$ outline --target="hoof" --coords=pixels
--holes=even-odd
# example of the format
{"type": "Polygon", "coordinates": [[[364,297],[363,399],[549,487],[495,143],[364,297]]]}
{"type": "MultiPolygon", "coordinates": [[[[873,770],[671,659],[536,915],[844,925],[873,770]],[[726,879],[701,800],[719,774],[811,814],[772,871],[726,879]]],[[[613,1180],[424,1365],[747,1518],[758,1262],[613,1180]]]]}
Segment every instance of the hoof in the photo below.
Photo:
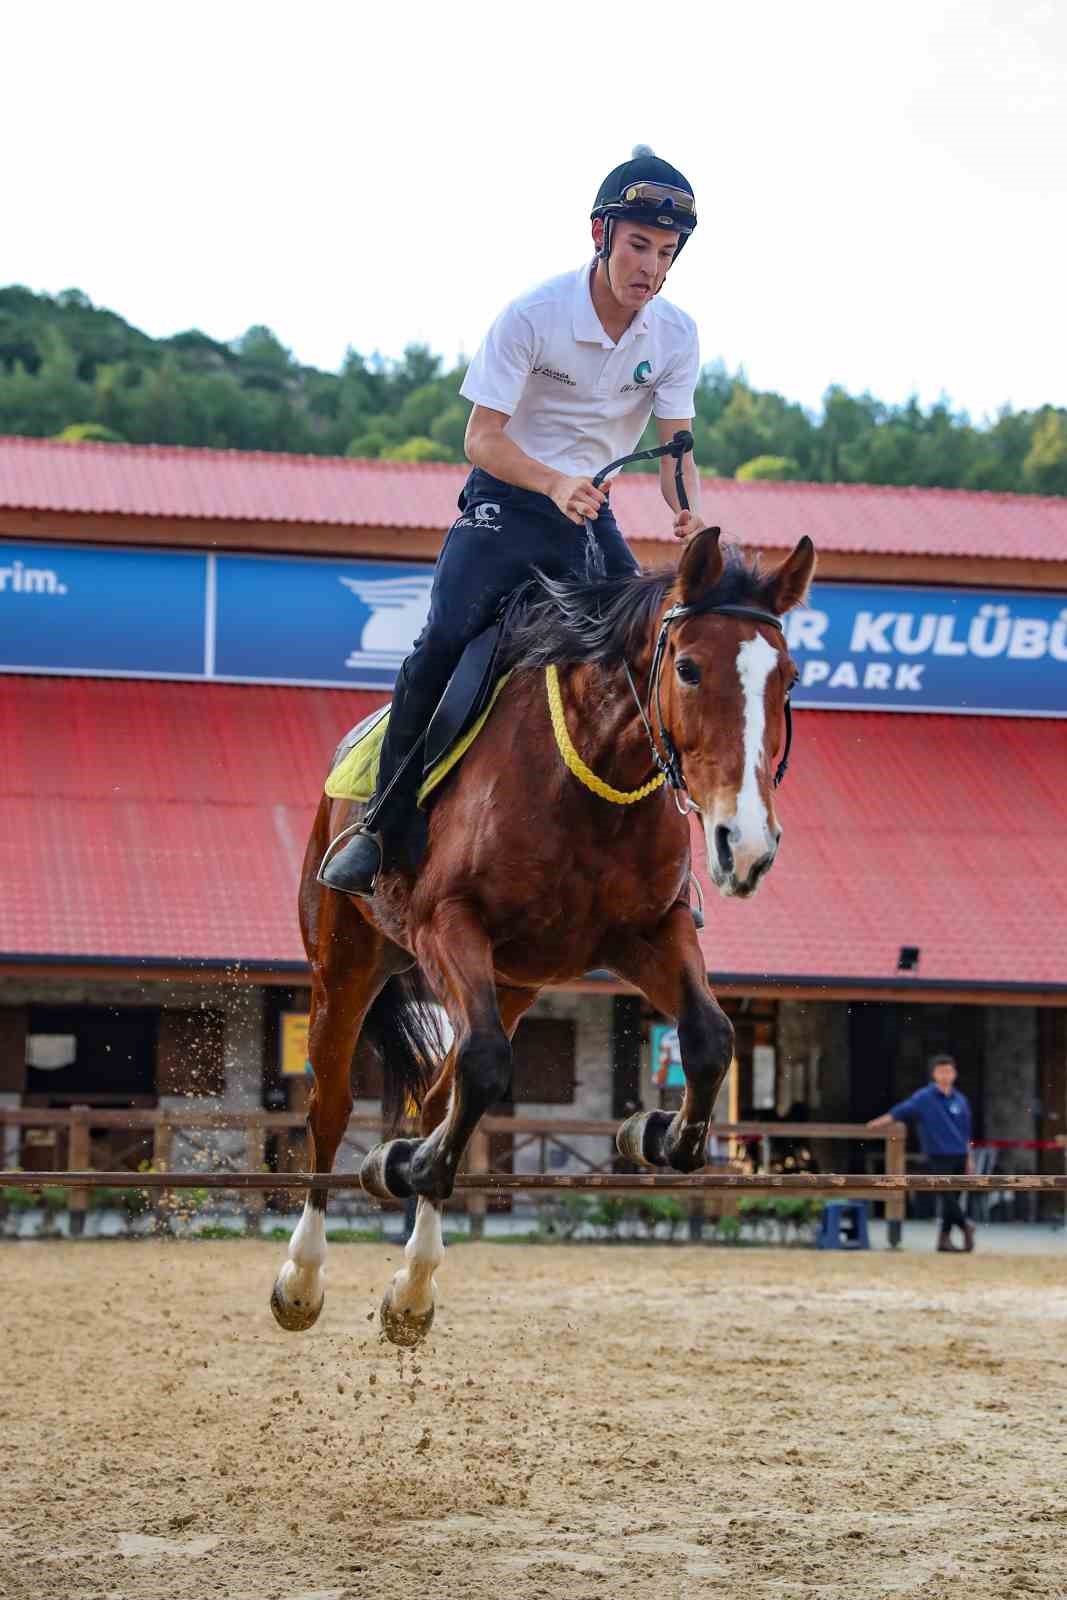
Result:
{"type": "Polygon", "coordinates": [[[412,1156],[417,1146],[417,1140],[397,1139],[377,1146],[368,1153],[360,1168],[360,1183],[368,1195],[381,1200],[410,1199],[414,1193],[409,1177],[412,1156]]]}
{"type": "Polygon", "coordinates": [[[393,1289],[391,1285],[385,1292],[380,1308],[379,1318],[382,1331],[389,1341],[400,1347],[411,1348],[421,1343],[428,1333],[433,1323],[435,1309],[433,1305],[425,1312],[417,1312],[409,1310],[395,1310],[393,1303],[393,1289]]]}
{"type": "Polygon", "coordinates": [[[324,1303],[325,1295],[321,1298],[316,1306],[299,1302],[291,1303],[282,1298],[277,1280],[273,1288],[270,1302],[271,1310],[277,1323],[286,1331],[305,1331],[314,1325],[320,1316],[324,1303]]]}
{"type": "Polygon", "coordinates": [[[670,1113],[660,1111],[636,1112],[622,1124],[616,1133],[616,1146],[619,1154],[627,1159],[648,1167],[661,1168],[667,1164],[663,1152],[665,1136],[672,1120],[670,1113]]]}

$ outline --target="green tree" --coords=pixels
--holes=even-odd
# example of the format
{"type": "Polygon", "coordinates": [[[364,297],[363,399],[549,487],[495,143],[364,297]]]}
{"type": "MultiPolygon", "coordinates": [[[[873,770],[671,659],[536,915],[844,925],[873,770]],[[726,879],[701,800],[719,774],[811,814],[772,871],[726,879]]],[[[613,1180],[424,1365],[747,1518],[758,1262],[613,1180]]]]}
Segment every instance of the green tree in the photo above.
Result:
{"type": "Polygon", "coordinates": [[[429,435],[434,422],[447,408],[452,397],[444,386],[437,383],[423,385],[409,393],[400,406],[398,419],[405,435],[429,435]]]}
{"type": "Polygon", "coordinates": [[[163,444],[179,444],[188,442],[188,411],[187,398],[177,362],[172,354],[168,354],[142,385],[143,394],[134,417],[132,437],[139,442],[163,444]]]}
{"type": "Polygon", "coordinates": [[[57,439],[63,442],[78,443],[88,441],[119,443],[126,442],[122,437],[111,429],[97,422],[89,422],[69,425],[56,435],[57,439]]]}
{"type": "Polygon", "coordinates": [[[454,402],[437,416],[430,427],[430,437],[447,450],[450,459],[461,462],[464,458],[464,446],[466,429],[471,407],[466,401],[460,400],[454,402]]]}
{"type": "Polygon", "coordinates": [[[801,476],[799,465],[795,460],[784,456],[762,455],[754,458],[738,467],[734,477],[740,481],[786,481],[795,480],[801,476]]]}
{"type": "Polygon", "coordinates": [[[345,451],[346,456],[353,458],[374,459],[381,457],[390,447],[391,442],[382,428],[372,428],[356,436],[350,443],[345,451]]]}
{"type": "MultiPolygon", "coordinates": [[[[75,288],[53,297],[13,284],[0,290],[0,431],[48,437],[93,425],[125,439],[237,448],[461,461],[469,407],[459,394],[465,364],[450,369],[424,344],[410,344],[398,360],[348,350],[339,373],[302,367],[271,329],[256,323],[229,345],[194,329],[155,341],[75,288]]],[[[751,385],[743,368],[731,373],[720,361],[704,368],[695,387],[694,458],[704,471],[741,477],[774,472],[813,480],[923,485],[1067,494],[1064,459],[1067,412],[1050,407],[1027,413],[1004,408],[992,421],[975,424],[943,399],[925,410],[915,397],[896,407],[831,386],[818,413],[751,385]]],[[[656,429],[650,421],[641,446],[655,443],[656,429]]],[[[659,471],[655,463],[634,470],[659,471]]]]}
{"type": "Polygon", "coordinates": [[[447,448],[429,437],[421,436],[414,436],[405,440],[402,444],[385,449],[381,453],[383,459],[400,462],[435,462],[448,461],[452,458],[447,448]]]}
{"type": "Polygon", "coordinates": [[[1054,495],[1067,494],[1067,413],[1048,407],[1041,412],[1034,427],[1030,448],[1023,463],[1022,473],[1026,487],[1041,494],[1054,495]]]}
{"type": "Polygon", "coordinates": [[[760,412],[755,394],[743,383],[735,383],[728,401],[718,418],[709,428],[710,443],[719,470],[728,475],[734,475],[741,464],[758,456],[775,453],[772,434],[760,412]]]}
{"type": "Polygon", "coordinates": [[[281,343],[270,329],[262,325],[255,325],[233,343],[233,350],[238,360],[240,373],[244,382],[266,390],[280,390],[297,376],[291,354],[281,343]]]}

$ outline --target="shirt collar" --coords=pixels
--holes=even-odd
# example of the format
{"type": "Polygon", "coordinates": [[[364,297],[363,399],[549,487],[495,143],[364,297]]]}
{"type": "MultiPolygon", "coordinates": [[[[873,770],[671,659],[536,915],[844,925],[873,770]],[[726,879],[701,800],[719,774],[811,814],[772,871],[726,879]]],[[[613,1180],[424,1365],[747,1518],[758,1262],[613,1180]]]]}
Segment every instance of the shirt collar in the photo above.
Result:
{"type": "Polygon", "coordinates": [[[577,274],[573,307],[573,331],[576,341],[593,343],[609,349],[621,346],[629,335],[647,332],[649,328],[652,302],[648,302],[635,316],[628,329],[623,333],[617,345],[612,342],[601,322],[592,301],[590,286],[590,275],[596,264],[595,260],[584,265],[577,274]]]}

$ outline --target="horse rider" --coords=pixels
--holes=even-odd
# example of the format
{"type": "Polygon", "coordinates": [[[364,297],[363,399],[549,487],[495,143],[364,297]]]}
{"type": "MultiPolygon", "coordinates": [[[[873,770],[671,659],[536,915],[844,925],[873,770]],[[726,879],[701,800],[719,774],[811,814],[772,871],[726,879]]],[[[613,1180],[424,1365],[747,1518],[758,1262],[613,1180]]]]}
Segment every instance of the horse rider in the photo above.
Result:
{"type": "MultiPolygon", "coordinates": [[[[472,467],[436,565],[426,625],[397,677],[374,797],[359,828],[320,867],[320,881],[335,890],[370,898],[380,871],[399,855],[413,818],[422,774],[422,736],[467,643],[492,623],[502,604],[537,568],[554,578],[581,576],[590,568],[615,577],[638,569],[611,512],[607,494],[590,481],[601,465],[633,452],[653,413],[661,444],[692,424],[699,359],[697,328],[689,316],[659,296],[668,272],[697,224],[694,193],[685,176],[645,146],[637,146],[631,159],[614,168],[600,185],[591,215],[595,259],[524,294],[499,314],[467,372],[460,394],[473,403],[464,448],[472,467]]],[[[688,539],[704,526],[697,511],[680,510],[670,461],[661,462],[661,485],[678,539],[688,539]]],[[[684,462],[689,505],[698,507],[699,482],[691,453],[684,462]]]]}

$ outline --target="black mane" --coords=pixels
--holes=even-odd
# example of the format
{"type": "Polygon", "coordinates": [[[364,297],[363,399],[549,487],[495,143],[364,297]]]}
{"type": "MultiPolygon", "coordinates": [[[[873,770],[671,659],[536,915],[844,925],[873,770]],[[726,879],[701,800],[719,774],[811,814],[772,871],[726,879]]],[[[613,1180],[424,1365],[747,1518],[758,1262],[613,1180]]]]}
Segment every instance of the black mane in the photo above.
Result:
{"type": "MultiPolygon", "coordinates": [[[[538,570],[518,608],[504,650],[504,666],[514,669],[590,663],[611,666],[638,653],[647,639],[678,572],[673,567],[647,573],[641,572],[613,578],[553,579],[538,570]]],[[[724,570],[717,586],[705,596],[711,604],[760,604],[763,578],[757,557],[747,559],[737,547],[723,546],[724,570]]]]}

